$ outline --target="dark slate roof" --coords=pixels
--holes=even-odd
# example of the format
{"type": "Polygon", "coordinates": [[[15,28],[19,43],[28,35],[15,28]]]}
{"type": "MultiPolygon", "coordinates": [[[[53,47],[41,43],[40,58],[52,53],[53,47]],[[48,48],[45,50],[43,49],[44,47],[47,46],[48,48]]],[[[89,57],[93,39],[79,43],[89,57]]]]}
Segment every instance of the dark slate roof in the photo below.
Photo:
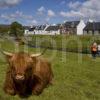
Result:
{"type": "Polygon", "coordinates": [[[67,23],[66,21],[63,25],[66,27],[71,28],[76,28],[80,21],[69,21],[67,23]]]}
{"type": "Polygon", "coordinates": [[[34,31],[35,27],[36,26],[29,27],[31,26],[23,26],[25,30],[26,29],[30,31],[34,31]]]}
{"type": "Polygon", "coordinates": [[[33,27],[28,30],[30,31],[34,31],[35,29],[35,27],[33,27]]]}
{"type": "Polygon", "coordinates": [[[94,23],[88,22],[85,28],[83,29],[86,30],[100,30],[100,22],[92,22],[94,23]]]}
{"type": "Polygon", "coordinates": [[[47,25],[39,25],[38,27],[37,25],[35,29],[38,30],[44,30],[46,26],[47,25]]]}
{"type": "Polygon", "coordinates": [[[46,30],[47,31],[56,31],[60,29],[59,26],[48,26],[46,30]]]}

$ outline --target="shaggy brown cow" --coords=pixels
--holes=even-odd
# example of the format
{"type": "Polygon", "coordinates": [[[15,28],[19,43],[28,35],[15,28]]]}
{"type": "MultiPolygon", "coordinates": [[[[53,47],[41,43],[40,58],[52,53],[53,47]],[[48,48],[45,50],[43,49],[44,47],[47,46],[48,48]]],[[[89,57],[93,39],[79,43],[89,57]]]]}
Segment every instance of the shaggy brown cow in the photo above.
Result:
{"type": "Polygon", "coordinates": [[[4,85],[4,91],[9,94],[12,95],[18,94],[20,96],[24,96],[31,93],[37,95],[39,95],[48,84],[52,82],[53,74],[51,67],[51,64],[46,60],[40,57],[41,54],[33,54],[31,55],[27,53],[22,52],[11,54],[13,53],[4,52],[5,56],[6,55],[8,63],[9,63],[9,65],[7,69],[5,82],[4,85]]]}

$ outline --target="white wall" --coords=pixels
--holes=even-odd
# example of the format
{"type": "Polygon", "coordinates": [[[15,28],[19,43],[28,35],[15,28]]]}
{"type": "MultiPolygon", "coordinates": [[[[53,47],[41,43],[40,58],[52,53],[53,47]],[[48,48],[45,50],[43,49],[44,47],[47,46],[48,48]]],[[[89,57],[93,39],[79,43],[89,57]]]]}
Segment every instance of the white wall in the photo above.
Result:
{"type": "Polygon", "coordinates": [[[77,27],[77,35],[83,35],[83,30],[85,27],[86,26],[83,20],[80,20],[80,22],[77,27]]]}
{"type": "Polygon", "coordinates": [[[24,33],[24,35],[34,35],[35,34],[34,31],[25,30],[24,33]]]}
{"type": "Polygon", "coordinates": [[[29,30],[24,30],[24,35],[27,35],[29,30]]]}
{"type": "Polygon", "coordinates": [[[24,35],[32,35],[36,34],[45,35],[59,35],[60,34],[60,30],[54,31],[50,31],[40,30],[28,31],[30,30],[25,30],[24,35]]]}
{"type": "Polygon", "coordinates": [[[58,31],[45,31],[45,34],[48,35],[60,35],[60,30],[56,30],[58,31]]]}

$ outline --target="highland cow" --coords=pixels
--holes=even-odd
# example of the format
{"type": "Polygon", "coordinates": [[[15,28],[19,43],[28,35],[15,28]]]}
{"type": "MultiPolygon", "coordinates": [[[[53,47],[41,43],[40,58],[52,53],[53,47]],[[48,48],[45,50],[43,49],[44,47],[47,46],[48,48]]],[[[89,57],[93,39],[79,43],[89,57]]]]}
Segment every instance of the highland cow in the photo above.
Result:
{"type": "Polygon", "coordinates": [[[34,54],[30,55],[30,54],[24,52],[14,53],[3,52],[6,56],[8,62],[8,66],[9,65],[7,69],[5,82],[4,85],[4,90],[7,94],[14,95],[18,94],[20,96],[25,96],[32,93],[32,94],[37,95],[39,95],[47,85],[52,83],[53,73],[51,67],[51,63],[49,62],[45,59],[40,57],[41,54],[34,54]]]}

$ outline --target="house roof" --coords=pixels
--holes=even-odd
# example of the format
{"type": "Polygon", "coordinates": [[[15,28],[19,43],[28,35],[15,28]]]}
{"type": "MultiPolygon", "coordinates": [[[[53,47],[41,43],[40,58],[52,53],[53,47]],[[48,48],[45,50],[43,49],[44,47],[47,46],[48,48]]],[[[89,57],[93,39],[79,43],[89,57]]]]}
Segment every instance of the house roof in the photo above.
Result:
{"type": "Polygon", "coordinates": [[[40,26],[36,26],[35,30],[44,30],[46,26],[47,25],[38,25],[40,26]]]}
{"type": "Polygon", "coordinates": [[[35,27],[36,26],[29,27],[31,26],[23,26],[25,30],[34,31],[35,27]]]}
{"type": "Polygon", "coordinates": [[[88,22],[85,28],[83,29],[86,30],[100,30],[100,22],[92,22],[94,23],[88,22]]]}
{"type": "Polygon", "coordinates": [[[33,28],[29,28],[29,31],[34,31],[35,29],[35,27],[31,27],[33,28]]]}
{"type": "Polygon", "coordinates": [[[56,31],[60,29],[59,26],[48,26],[46,29],[46,31],[56,31]]]}
{"type": "Polygon", "coordinates": [[[80,21],[69,21],[67,23],[66,21],[63,25],[66,27],[71,28],[76,28],[80,21]]]}

